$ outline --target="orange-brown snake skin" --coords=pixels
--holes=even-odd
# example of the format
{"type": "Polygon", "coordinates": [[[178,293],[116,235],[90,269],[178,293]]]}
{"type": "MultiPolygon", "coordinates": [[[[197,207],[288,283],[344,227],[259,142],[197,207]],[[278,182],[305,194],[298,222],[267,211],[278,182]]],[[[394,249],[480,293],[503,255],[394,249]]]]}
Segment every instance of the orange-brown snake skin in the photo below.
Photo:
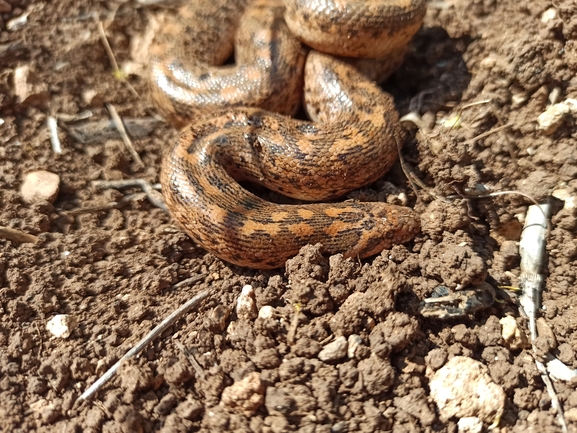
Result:
{"type": "Polygon", "coordinates": [[[197,2],[182,8],[177,21],[166,25],[152,53],[151,75],[155,100],[161,112],[176,125],[187,125],[177,142],[168,148],[162,165],[161,180],[164,196],[171,214],[187,233],[206,250],[226,261],[243,266],[260,269],[280,267],[304,245],[322,243],[327,253],[342,253],[347,257],[369,257],[394,244],[410,241],[420,229],[419,217],[409,208],[374,202],[309,203],[297,205],[280,205],[263,200],[241,187],[238,181],[251,181],[287,196],[306,201],[332,200],[382,177],[396,160],[402,132],[392,98],[350,65],[329,55],[307,50],[294,35],[293,26],[302,27],[308,22],[308,30],[297,36],[311,46],[322,48],[318,35],[325,29],[330,39],[347,34],[349,43],[339,42],[346,52],[331,51],[335,54],[351,55],[351,51],[360,50],[363,56],[383,56],[383,52],[403,49],[420,25],[424,14],[424,3],[418,0],[372,1],[285,1],[228,1],[222,10],[214,0],[197,2]],[[182,31],[202,34],[197,37],[228,45],[218,59],[210,58],[199,48],[182,47],[182,31]],[[307,11],[294,12],[300,3],[310,6],[334,3],[341,9],[325,13],[324,22],[307,11]],[[302,97],[310,121],[297,120],[280,113],[293,113],[302,97]],[[220,31],[216,37],[206,34],[210,19],[218,20],[220,31]],[[217,68],[229,55],[235,44],[235,64],[217,68]],[[186,62],[180,60],[184,52],[202,52],[186,62]],[[389,15],[367,22],[361,16],[373,17],[375,13],[389,15]],[[172,34],[180,34],[173,48],[169,48],[172,34]],[[343,15],[350,27],[342,27],[338,21],[343,15]],[[375,55],[366,48],[372,45],[379,46],[375,55]],[[203,18],[203,26],[191,26],[190,21],[197,22],[203,18]],[[228,29],[232,35],[224,38],[222,29],[228,29]],[[387,30],[381,28],[388,22],[395,23],[387,30]],[[354,41],[355,28],[361,41],[354,41]]]}

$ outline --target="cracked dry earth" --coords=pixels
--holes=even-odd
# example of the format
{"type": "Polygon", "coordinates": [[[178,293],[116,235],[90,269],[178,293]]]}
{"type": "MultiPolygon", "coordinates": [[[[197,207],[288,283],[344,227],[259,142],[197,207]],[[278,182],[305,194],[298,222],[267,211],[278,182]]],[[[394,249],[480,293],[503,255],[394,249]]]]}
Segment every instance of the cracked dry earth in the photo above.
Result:
{"type": "MultiPolygon", "coordinates": [[[[419,304],[440,285],[453,292],[459,285],[519,286],[518,241],[529,200],[516,194],[481,199],[443,198],[481,185],[491,191],[515,190],[552,203],[551,231],[548,237],[541,325],[549,337],[539,340],[540,350],[549,351],[572,369],[577,368],[576,261],[577,127],[571,109],[546,131],[536,120],[550,105],[577,98],[577,14],[573,1],[431,0],[423,29],[416,35],[408,60],[384,87],[394,95],[400,115],[415,111],[421,118],[419,129],[410,124],[402,156],[426,188],[412,192],[398,164],[383,180],[353,195],[362,200],[406,201],[421,215],[423,231],[411,242],[361,262],[324,256],[312,245],[278,271],[257,272],[225,264],[194,245],[164,212],[139,195],[118,209],[107,206],[138,190],[96,190],[91,181],[140,178],[157,183],[162,150],[176,133],[160,121],[133,139],[145,168],[138,167],[111,129],[94,129],[109,117],[105,104],[112,104],[124,119],[150,119],[154,112],[145,78],[137,73],[148,24],[157,10],[127,1],[59,0],[0,0],[0,224],[38,237],[36,244],[0,238],[0,431],[109,432],[195,431],[316,432],[457,432],[459,416],[444,416],[432,397],[431,378],[457,355],[481,362],[490,381],[503,391],[503,412],[495,432],[556,432],[561,430],[529,348],[504,341],[500,320],[508,316],[526,333],[527,325],[511,295],[497,290],[498,302],[471,314],[445,320],[420,315],[419,304]],[[78,396],[163,318],[201,290],[210,290],[209,298],[164,333],[137,358],[125,363],[118,374],[89,402],[77,403],[78,396]],[[26,174],[42,169],[59,175],[61,185],[55,201],[26,204],[20,191],[26,174]],[[112,50],[139,98],[120,80],[115,78],[98,32],[98,21],[103,21],[112,50]],[[78,321],[68,338],[54,338],[45,326],[57,314],[68,314],[78,321]],[[48,136],[47,116],[57,117],[63,153],[53,153],[48,136]],[[246,284],[254,289],[254,303],[237,313],[236,301],[246,284]],[[204,274],[196,284],[174,287],[179,281],[204,274]],[[79,121],[76,116],[89,110],[91,117],[79,121]]],[[[577,380],[553,382],[571,432],[577,432],[577,380]]],[[[482,419],[486,430],[493,420],[482,419]]]]}

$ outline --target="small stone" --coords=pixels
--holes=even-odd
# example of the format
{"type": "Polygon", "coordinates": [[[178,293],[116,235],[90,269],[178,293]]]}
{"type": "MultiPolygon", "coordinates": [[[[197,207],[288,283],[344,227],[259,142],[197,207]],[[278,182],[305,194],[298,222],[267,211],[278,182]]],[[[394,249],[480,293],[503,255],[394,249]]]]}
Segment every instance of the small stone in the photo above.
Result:
{"type": "Polygon", "coordinates": [[[273,317],[274,312],[274,308],[271,306],[263,306],[259,311],[258,316],[259,318],[264,319],[269,319],[273,317]]]}
{"type": "Polygon", "coordinates": [[[575,209],[577,206],[577,197],[571,195],[570,190],[566,189],[557,189],[552,192],[552,195],[560,200],[564,201],[564,209],[571,210],[575,209]]]}
{"type": "Polygon", "coordinates": [[[341,422],[338,422],[331,427],[331,433],[344,433],[348,431],[347,424],[347,423],[343,421],[339,421],[341,422]]]}
{"type": "Polygon", "coordinates": [[[547,322],[543,317],[539,317],[536,322],[537,331],[537,335],[542,338],[546,340],[551,351],[557,348],[558,344],[556,337],[552,329],[547,322]]]}
{"type": "MultiPolygon", "coordinates": [[[[14,68],[12,77],[13,79],[13,90],[18,102],[25,105],[41,106],[47,103],[49,94],[47,84],[43,82],[40,75],[34,72],[29,65],[21,65],[14,68]]],[[[11,23],[18,25],[23,21],[19,21],[22,18],[26,19],[27,14],[24,14],[19,17],[11,20],[6,23],[7,30],[11,23]]]]}
{"type": "Polygon", "coordinates": [[[493,57],[487,57],[482,60],[481,59],[480,66],[482,67],[489,70],[493,69],[495,67],[497,63],[497,59],[493,57]]]}
{"type": "Polygon", "coordinates": [[[15,31],[23,27],[28,23],[27,19],[30,14],[30,12],[26,12],[16,17],[11,19],[7,22],[5,26],[7,30],[11,31],[15,31]]]}
{"type": "Polygon", "coordinates": [[[538,127],[545,135],[552,135],[563,123],[565,116],[571,113],[574,114],[577,112],[577,100],[571,99],[564,100],[565,101],[551,105],[542,113],[537,117],[538,127]]]}
{"type": "Polygon", "coordinates": [[[483,429],[483,423],[479,418],[475,417],[466,417],[459,419],[457,424],[459,433],[481,433],[483,429]]]}
{"type": "Polygon", "coordinates": [[[339,360],[347,355],[347,347],[348,345],[347,340],[344,336],[340,336],[334,341],[326,345],[321,351],[318,355],[319,359],[324,362],[329,362],[339,360]]]}
{"type": "Polygon", "coordinates": [[[552,378],[557,381],[564,381],[568,382],[574,380],[577,376],[577,370],[572,369],[556,358],[553,358],[551,361],[547,362],[547,370],[552,378]]]}
{"type": "Polygon", "coordinates": [[[519,92],[521,93],[514,93],[511,98],[511,106],[514,108],[520,107],[522,105],[526,102],[527,102],[530,96],[528,93],[524,92],[519,92]]]}
{"type": "Polygon", "coordinates": [[[541,22],[545,24],[556,19],[557,17],[557,13],[556,9],[552,8],[548,8],[541,16],[541,22]]]}
{"type": "Polygon", "coordinates": [[[43,201],[54,202],[59,191],[60,179],[58,175],[50,172],[41,170],[41,171],[30,172],[25,175],[23,183],[20,190],[22,198],[26,203],[32,204],[39,203],[43,201]]]}
{"type": "MultiPolygon", "coordinates": [[[[99,95],[95,89],[86,89],[81,93],[81,97],[83,101],[86,105],[99,105],[97,104],[92,104],[99,95]]],[[[99,101],[103,100],[99,97],[99,101]]]]}
{"type": "Polygon", "coordinates": [[[254,289],[249,285],[245,285],[242,289],[241,293],[237,301],[236,309],[237,317],[242,320],[250,320],[255,319],[258,315],[258,311],[256,306],[255,295],[254,289]]]}
{"type": "Polygon", "coordinates": [[[489,374],[487,367],[478,361],[462,356],[456,356],[448,361],[447,364],[434,373],[429,384],[431,397],[436,404],[439,410],[440,419],[445,422],[452,418],[476,417],[481,419],[484,423],[492,424],[502,416],[504,409],[506,396],[501,386],[494,383],[489,374]]]}
{"type": "Polygon", "coordinates": [[[211,330],[218,333],[222,332],[226,326],[227,321],[230,314],[230,309],[222,305],[218,305],[210,312],[208,320],[208,324],[211,330]]]}
{"type": "Polygon", "coordinates": [[[63,338],[65,339],[69,337],[72,331],[77,327],[78,321],[76,317],[71,315],[56,315],[47,323],[46,328],[54,337],[59,338],[63,338]]]}
{"type": "Polygon", "coordinates": [[[358,348],[362,345],[362,339],[359,335],[355,334],[353,334],[349,336],[348,341],[348,346],[347,355],[349,359],[353,359],[354,358],[358,348]]]}
{"type": "Polygon", "coordinates": [[[243,379],[224,389],[222,395],[221,404],[224,408],[233,412],[241,413],[247,416],[253,415],[264,402],[265,388],[257,371],[249,374],[243,379]]]}
{"type": "Polygon", "coordinates": [[[502,327],[502,336],[505,341],[506,346],[511,350],[519,350],[530,347],[528,339],[525,333],[519,327],[514,317],[506,316],[499,320],[502,327]]]}

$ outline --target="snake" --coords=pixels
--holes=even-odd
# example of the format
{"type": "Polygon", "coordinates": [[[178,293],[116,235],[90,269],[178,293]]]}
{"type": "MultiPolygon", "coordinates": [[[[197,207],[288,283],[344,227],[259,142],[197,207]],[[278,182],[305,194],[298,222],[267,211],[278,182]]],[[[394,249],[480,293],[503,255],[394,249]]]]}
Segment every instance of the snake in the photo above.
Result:
{"type": "Polygon", "coordinates": [[[273,269],[281,267],[305,245],[321,243],[325,253],[365,259],[395,245],[409,241],[420,231],[420,218],[411,208],[378,202],[335,201],[354,189],[370,184],[383,176],[394,163],[403,140],[403,133],[392,97],[342,57],[358,53],[360,57],[384,58],[406,50],[406,46],[422,22],[425,10],[424,0],[254,0],[193,1],[183,7],[173,20],[164,25],[151,51],[151,70],[152,95],[161,114],[181,130],[180,137],[166,148],[160,172],[163,195],[170,213],[187,234],[208,252],[232,264],[257,269],[273,269]],[[297,205],[268,202],[241,186],[241,182],[254,183],[296,200],[297,205]],[[291,117],[299,107],[301,99],[309,120],[291,117]],[[234,49],[234,63],[222,66],[234,49]],[[211,52],[206,47],[219,46],[211,52]]]}

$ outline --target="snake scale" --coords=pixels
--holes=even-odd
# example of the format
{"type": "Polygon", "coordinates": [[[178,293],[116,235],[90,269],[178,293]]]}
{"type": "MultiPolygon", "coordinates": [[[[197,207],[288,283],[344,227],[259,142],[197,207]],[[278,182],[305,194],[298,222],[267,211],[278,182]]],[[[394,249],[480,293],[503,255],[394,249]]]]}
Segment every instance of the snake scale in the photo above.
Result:
{"type": "Polygon", "coordinates": [[[151,51],[151,79],[153,96],[160,112],[176,126],[183,128],[179,139],[166,150],[161,172],[163,193],[171,215],[198,244],[219,258],[237,265],[260,269],[279,268],[303,246],[320,242],[328,253],[342,253],[347,257],[369,257],[394,244],[410,241],[421,227],[419,217],[409,208],[382,203],[343,202],[284,205],[268,202],[247,191],[238,182],[247,181],[261,185],[286,196],[305,201],[330,201],[382,177],[395,161],[402,138],[402,129],[391,97],[340,56],[372,57],[397,65],[413,35],[421,25],[425,10],[424,0],[198,0],[189,2],[164,24],[151,51]],[[303,100],[310,121],[291,118],[303,100]],[[221,66],[234,51],[235,63],[221,66]]]}

